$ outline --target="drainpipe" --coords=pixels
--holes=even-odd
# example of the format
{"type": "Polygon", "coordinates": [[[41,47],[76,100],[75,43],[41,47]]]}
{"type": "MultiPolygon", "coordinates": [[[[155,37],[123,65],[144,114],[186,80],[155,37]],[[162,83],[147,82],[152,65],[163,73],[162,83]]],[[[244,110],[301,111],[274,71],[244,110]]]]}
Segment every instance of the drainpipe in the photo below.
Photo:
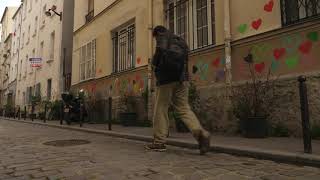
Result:
{"type": "Polygon", "coordinates": [[[225,55],[225,62],[226,60],[225,69],[225,79],[226,77],[225,84],[225,99],[224,108],[223,119],[226,123],[231,118],[230,114],[231,107],[232,105],[230,97],[231,93],[232,81],[232,74],[231,69],[232,71],[231,57],[232,53],[231,52],[231,42],[232,38],[231,33],[231,28],[230,5],[230,0],[224,0],[224,27],[225,55]]]}
{"type": "Polygon", "coordinates": [[[230,21],[231,23],[230,10],[230,0],[224,0],[224,31],[225,45],[225,49],[226,69],[226,83],[228,86],[231,85],[232,80],[231,65],[231,28],[230,21]]]}
{"type": "Polygon", "coordinates": [[[150,105],[152,102],[152,84],[153,76],[151,63],[152,63],[153,48],[154,50],[153,43],[153,38],[152,34],[153,26],[153,10],[154,0],[149,0],[149,4],[148,11],[149,12],[148,17],[149,18],[148,20],[149,40],[149,45],[148,52],[149,50],[148,57],[149,57],[148,60],[148,110],[147,108],[148,114],[148,119],[151,120],[152,114],[152,108],[151,110],[150,105]]]}

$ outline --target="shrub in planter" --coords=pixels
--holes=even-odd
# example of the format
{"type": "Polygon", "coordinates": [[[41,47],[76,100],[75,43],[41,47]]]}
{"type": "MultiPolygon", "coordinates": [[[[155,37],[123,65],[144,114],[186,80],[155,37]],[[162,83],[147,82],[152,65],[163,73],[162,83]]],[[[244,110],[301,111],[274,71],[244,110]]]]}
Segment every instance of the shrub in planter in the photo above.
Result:
{"type": "Polygon", "coordinates": [[[132,96],[123,95],[121,99],[121,101],[123,104],[121,112],[119,114],[119,118],[123,126],[136,126],[138,125],[137,118],[137,114],[135,110],[136,103],[135,98],[136,97],[132,96]]]}
{"type": "Polygon", "coordinates": [[[290,132],[288,128],[282,123],[277,123],[271,127],[270,131],[270,135],[274,137],[288,137],[290,136],[290,132]]]}
{"type": "Polygon", "coordinates": [[[60,119],[61,108],[63,104],[64,103],[60,100],[57,100],[53,101],[50,105],[50,111],[48,120],[49,119],[52,120],[50,119],[56,120],[60,119]]]}
{"type": "Polygon", "coordinates": [[[314,125],[313,125],[311,129],[312,134],[312,138],[315,139],[320,140],[320,125],[316,125],[318,124],[314,125]]]}
{"type": "Polygon", "coordinates": [[[269,67],[268,72],[264,73],[256,73],[254,67],[253,61],[253,57],[250,53],[245,59],[248,65],[250,73],[250,79],[243,85],[237,86],[233,86],[231,98],[233,107],[233,112],[235,116],[240,120],[240,129],[244,136],[250,138],[263,138],[268,135],[269,127],[267,119],[271,114],[272,109],[272,105],[275,99],[275,80],[271,79],[271,67],[269,67]]]}

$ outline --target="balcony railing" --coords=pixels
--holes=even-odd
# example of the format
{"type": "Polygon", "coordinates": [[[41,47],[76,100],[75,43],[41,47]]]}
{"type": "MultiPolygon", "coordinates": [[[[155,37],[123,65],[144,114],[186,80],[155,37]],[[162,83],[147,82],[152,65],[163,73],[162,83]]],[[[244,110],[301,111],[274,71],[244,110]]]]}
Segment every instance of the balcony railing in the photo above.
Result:
{"type": "Polygon", "coordinates": [[[89,23],[94,17],[94,11],[93,10],[91,11],[85,16],[86,20],[86,23],[89,23]]]}

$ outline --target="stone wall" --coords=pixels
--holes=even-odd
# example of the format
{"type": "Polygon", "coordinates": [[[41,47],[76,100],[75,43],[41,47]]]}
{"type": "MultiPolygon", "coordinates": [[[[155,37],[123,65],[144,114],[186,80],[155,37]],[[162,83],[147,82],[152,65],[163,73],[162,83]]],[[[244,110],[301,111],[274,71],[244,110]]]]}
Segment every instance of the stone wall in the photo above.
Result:
{"type": "MultiPolygon", "coordinates": [[[[236,134],[238,131],[238,120],[233,115],[231,108],[225,95],[227,91],[225,85],[215,85],[217,86],[203,87],[198,89],[200,97],[200,104],[195,109],[195,111],[200,120],[205,127],[215,133],[229,135],[236,134]]],[[[270,124],[273,126],[276,124],[280,123],[289,129],[290,136],[301,137],[302,135],[299,89],[299,84],[297,80],[297,76],[287,76],[277,80],[275,84],[276,90],[276,97],[272,109],[272,113],[269,119],[270,124]]],[[[320,82],[320,73],[315,73],[307,75],[307,82],[309,102],[310,118],[311,125],[320,124],[320,82]]]]}

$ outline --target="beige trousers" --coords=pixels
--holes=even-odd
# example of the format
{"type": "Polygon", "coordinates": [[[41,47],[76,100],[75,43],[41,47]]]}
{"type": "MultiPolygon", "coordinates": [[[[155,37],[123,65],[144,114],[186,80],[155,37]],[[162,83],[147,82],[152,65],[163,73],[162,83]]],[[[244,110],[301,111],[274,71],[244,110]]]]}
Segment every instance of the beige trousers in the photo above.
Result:
{"type": "Polygon", "coordinates": [[[196,138],[200,133],[206,132],[201,125],[199,121],[195,115],[192,111],[188,102],[188,95],[189,87],[188,83],[174,82],[176,83],[172,83],[165,85],[159,86],[156,90],[156,94],[155,109],[153,118],[154,138],[155,143],[166,143],[166,138],[168,134],[169,123],[168,110],[170,105],[172,104],[174,108],[179,115],[183,121],[193,134],[196,138]]]}

